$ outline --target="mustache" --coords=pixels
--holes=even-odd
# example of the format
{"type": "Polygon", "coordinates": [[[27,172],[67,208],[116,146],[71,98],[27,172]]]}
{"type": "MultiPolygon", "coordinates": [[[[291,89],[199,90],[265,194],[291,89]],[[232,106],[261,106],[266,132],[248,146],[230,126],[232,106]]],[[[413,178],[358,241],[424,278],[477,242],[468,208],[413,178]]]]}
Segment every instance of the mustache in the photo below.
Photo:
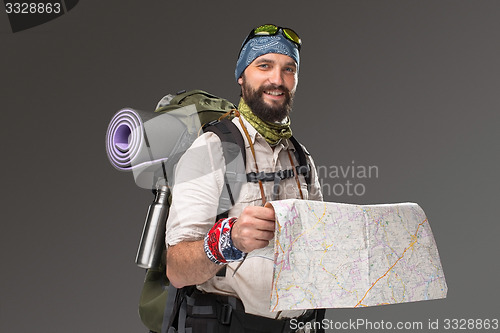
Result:
{"type": "Polygon", "coordinates": [[[285,95],[286,97],[290,97],[291,96],[289,88],[288,90],[284,85],[280,85],[268,84],[270,85],[262,86],[258,89],[258,93],[261,94],[265,91],[272,90],[278,90],[282,91],[285,95]]]}

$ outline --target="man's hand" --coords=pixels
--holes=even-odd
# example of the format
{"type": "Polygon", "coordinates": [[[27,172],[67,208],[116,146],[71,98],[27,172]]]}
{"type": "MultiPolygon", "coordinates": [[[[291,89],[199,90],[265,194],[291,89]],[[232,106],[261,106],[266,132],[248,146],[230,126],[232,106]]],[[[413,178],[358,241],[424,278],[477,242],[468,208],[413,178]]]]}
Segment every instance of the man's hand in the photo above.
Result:
{"type": "MultiPolygon", "coordinates": [[[[188,285],[201,284],[214,276],[221,266],[215,264],[209,260],[204,250],[204,240],[190,242],[182,242],[169,248],[167,252],[167,275],[173,285],[178,288],[188,285]]],[[[235,247],[242,251],[247,253],[260,248],[266,247],[274,236],[275,224],[275,214],[272,205],[269,204],[265,207],[255,206],[249,206],[244,209],[233,226],[231,232],[231,238],[235,247]]]]}
{"type": "Polygon", "coordinates": [[[267,207],[253,206],[245,207],[231,230],[231,238],[235,247],[240,250],[247,253],[257,249],[266,247],[269,243],[270,240],[274,238],[275,222],[275,214],[272,205],[265,206],[267,207]]]}

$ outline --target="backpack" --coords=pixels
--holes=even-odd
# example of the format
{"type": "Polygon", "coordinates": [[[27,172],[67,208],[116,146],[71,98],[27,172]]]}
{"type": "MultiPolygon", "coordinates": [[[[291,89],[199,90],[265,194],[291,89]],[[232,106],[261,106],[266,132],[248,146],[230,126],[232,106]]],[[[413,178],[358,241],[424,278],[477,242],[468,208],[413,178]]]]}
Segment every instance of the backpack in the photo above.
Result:
{"type": "MultiPolygon", "coordinates": [[[[212,132],[219,136],[222,144],[224,157],[226,164],[226,171],[224,176],[225,186],[219,200],[219,214],[216,220],[225,217],[237,198],[242,183],[248,181],[256,182],[260,180],[265,181],[275,181],[276,175],[263,173],[245,175],[246,157],[244,140],[239,130],[228,117],[221,118],[230,111],[236,109],[235,105],[224,99],[201,90],[180,91],[175,95],[167,95],[160,100],[155,111],[157,113],[171,112],[189,105],[195,105],[203,132],[212,132]],[[237,157],[241,152],[243,164],[237,162],[237,157]],[[246,176],[241,180],[241,175],[246,176]]],[[[139,313],[142,323],[152,332],[165,332],[171,315],[176,312],[174,303],[178,290],[170,284],[166,275],[166,259],[165,246],[164,244],[160,262],[154,267],[147,269],[139,302],[139,313]]],[[[291,140],[296,150],[296,157],[299,163],[296,168],[296,172],[305,176],[308,187],[310,186],[310,167],[307,161],[305,152],[301,145],[292,137],[291,140]]],[[[172,176],[176,163],[186,149],[181,149],[178,154],[169,159],[166,164],[166,175],[172,176]]],[[[223,275],[225,270],[221,270],[220,274],[223,275]]],[[[172,201],[170,197],[168,204],[172,201]]]]}

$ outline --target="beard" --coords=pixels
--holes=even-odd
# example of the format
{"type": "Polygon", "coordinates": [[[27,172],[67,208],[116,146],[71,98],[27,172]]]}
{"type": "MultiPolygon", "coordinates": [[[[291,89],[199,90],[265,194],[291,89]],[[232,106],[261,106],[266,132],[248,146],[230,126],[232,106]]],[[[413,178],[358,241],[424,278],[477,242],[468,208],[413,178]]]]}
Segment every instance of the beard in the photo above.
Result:
{"type": "Polygon", "coordinates": [[[291,111],[293,102],[293,95],[287,88],[282,85],[279,86],[275,85],[270,85],[262,86],[256,90],[255,90],[247,84],[243,77],[242,90],[242,96],[246,103],[250,108],[254,114],[262,120],[269,122],[274,122],[274,123],[283,121],[287,117],[288,117],[291,111]],[[264,91],[275,90],[277,89],[283,92],[285,97],[282,102],[273,101],[271,105],[265,102],[263,97],[264,91]]]}

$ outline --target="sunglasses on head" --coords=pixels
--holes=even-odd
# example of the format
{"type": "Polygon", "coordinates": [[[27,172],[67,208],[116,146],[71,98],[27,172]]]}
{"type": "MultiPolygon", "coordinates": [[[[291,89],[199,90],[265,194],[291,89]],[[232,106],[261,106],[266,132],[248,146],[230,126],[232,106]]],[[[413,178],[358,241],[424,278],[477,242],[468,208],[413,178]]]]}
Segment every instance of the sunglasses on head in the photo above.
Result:
{"type": "Polygon", "coordinates": [[[249,34],[242,45],[242,49],[241,47],[240,52],[248,41],[255,37],[262,36],[273,36],[277,34],[281,30],[284,36],[291,41],[296,44],[299,50],[302,43],[300,38],[297,33],[293,30],[289,28],[285,28],[281,27],[271,24],[265,24],[251,30],[249,34]]]}

